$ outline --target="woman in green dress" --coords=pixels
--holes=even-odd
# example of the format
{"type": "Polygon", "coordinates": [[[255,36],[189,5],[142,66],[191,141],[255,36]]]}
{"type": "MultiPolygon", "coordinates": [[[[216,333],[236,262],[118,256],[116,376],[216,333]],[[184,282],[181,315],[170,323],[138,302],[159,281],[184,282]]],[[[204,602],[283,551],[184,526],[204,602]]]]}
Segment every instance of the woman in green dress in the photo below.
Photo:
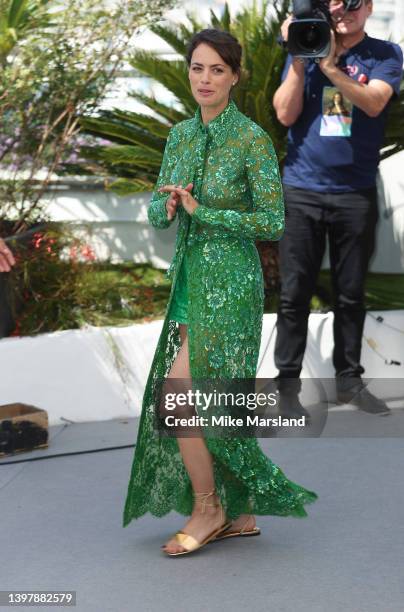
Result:
{"type": "Polygon", "coordinates": [[[148,512],[159,518],[173,510],[191,518],[162,548],[169,555],[187,554],[214,540],[241,535],[259,535],[253,514],[306,517],[304,505],[315,500],[317,495],[293,482],[263,453],[255,437],[206,436],[194,437],[168,437],[157,434],[154,426],[161,399],[162,381],[169,379],[255,379],[261,339],[264,297],[263,276],[255,240],[278,240],[284,231],[284,207],[277,158],[270,138],[264,130],[240,112],[231,98],[231,91],[240,78],[241,48],[236,39],[228,33],[210,29],[201,31],[191,39],[187,57],[191,90],[199,106],[193,118],[179,123],[170,130],[160,173],[148,211],[149,220],[155,228],[165,229],[178,217],[175,254],[166,276],[172,279],[172,287],[164,321],[144,393],[141,417],[124,510],[123,526],[148,512]]]}

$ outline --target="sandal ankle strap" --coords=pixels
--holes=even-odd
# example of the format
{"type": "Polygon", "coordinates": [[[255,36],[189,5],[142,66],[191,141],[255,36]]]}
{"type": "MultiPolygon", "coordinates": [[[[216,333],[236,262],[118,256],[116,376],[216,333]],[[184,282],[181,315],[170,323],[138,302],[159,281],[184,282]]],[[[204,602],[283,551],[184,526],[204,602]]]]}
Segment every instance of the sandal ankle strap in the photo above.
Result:
{"type": "Polygon", "coordinates": [[[200,501],[202,505],[201,513],[205,513],[206,506],[210,506],[215,507],[222,505],[219,503],[209,503],[205,500],[209,497],[215,494],[217,492],[214,490],[211,491],[206,493],[198,493],[194,492],[194,496],[196,501],[200,501]]]}
{"type": "Polygon", "coordinates": [[[246,529],[247,525],[250,520],[250,518],[254,515],[249,514],[247,515],[247,519],[244,523],[241,529],[240,530],[241,535],[246,529]]]}

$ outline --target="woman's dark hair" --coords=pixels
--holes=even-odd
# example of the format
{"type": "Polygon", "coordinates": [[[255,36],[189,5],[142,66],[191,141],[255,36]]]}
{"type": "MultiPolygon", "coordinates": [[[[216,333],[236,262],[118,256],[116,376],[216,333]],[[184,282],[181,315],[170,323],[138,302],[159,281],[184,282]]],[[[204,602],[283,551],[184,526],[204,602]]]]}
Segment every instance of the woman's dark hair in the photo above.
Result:
{"type": "Polygon", "coordinates": [[[237,39],[228,32],[215,29],[204,29],[193,36],[188,45],[187,49],[186,60],[189,67],[190,65],[193,52],[201,43],[205,43],[214,49],[221,57],[225,64],[229,65],[233,73],[240,75],[242,48],[237,39]]]}

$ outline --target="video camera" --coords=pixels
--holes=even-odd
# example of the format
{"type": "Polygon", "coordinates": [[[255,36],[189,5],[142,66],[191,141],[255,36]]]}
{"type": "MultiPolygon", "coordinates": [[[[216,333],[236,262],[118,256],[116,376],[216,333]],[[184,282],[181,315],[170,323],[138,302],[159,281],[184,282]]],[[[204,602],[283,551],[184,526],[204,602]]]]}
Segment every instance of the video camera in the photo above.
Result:
{"type": "MultiPolygon", "coordinates": [[[[293,0],[293,11],[294,19],[289,27],[287,48],[292,56],[304,58],[322,58],[328,56],[330,50],[331,30],[333,24],[329,8],[329,0],[293,0]]],[[[358,10],[361,6],[363,0],[342,0],[346,12],[358,10]]]]}

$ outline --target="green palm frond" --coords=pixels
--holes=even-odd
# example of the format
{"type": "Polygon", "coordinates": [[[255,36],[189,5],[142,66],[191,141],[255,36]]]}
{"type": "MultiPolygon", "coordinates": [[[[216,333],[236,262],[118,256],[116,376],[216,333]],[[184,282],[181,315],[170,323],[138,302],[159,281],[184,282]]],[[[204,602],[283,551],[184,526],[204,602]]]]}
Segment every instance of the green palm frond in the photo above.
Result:
{"type": "MultiPolygon", "coordinates": [[[[47,28],[52,27],[55,14],[55,10],[51,13],[49,10],[51,4],[51,0],[2,0],[0,3],[0,64],[3,64],[17,43],[21,40],[30,32],[42,28],[47,28]]],[[[65,9],[60,9],[59,12],[65,9]]]]}
{"type": "Polygon", "coordinates": [[[108,187],[118,195],[125,196],[135,193],[139,193],[149,191],[153,188],[153,182],[137,178],[133,179],[128,179],[120,178],[110,183],[108,187]]]}
{"type": "Polygon", "coordinates": [[[35,1],[31,0],[10,0],[8,8],[8,21],[9,27],[22,30],[23,29],[30,26],[42,15],[44,15],[44,9],[47,11],[50,0],[39,0],[35,1]]]}
{"type": "Polygon", "coordinates": [[[184,60],[163,60],[156,57],[153,53],[141,51],[129,59],[130,64],[140,73],[153,79],[161,84],[179,100],[186,111],[190,114],[194,114],[196,105],[189,88],[188,69],[184,60]]]}
{"type": "Polygon", "coordinates": [[[163,139],[167,138],[170,126],[166,123],[154,118],[149,115],[133,112],[122,111],[118,109],[111,110],[117,122],[121,120],[125,122],[129,119],[129,123],[141,129],[146,131],[152,135],[163,139]]]}
{"type": "Polygon", "coordinates": [[[146,106],[154,113],[158,115],[169,123],[170,127],[174,124],[189,118],[189,114],[178,110],[161,102],[157,101],[155,97],[144,94],[140,92],[132,92],[128,95],[146,106]]]}
{"type": "Polygon", "coordinates": [[[188,36],[192,36],[192,32],[190,32],[185,25],[179,35],[178,28],[171,26],[167,26],[155,25],[150,28],[152,32],[158,36],[163,40],[174,50],[181,56],[185,56],[186,52],[186,42],[188,36]]]}
{"type": "MultiPolygon", "coordinates": [[[[112,165],[133,164],[147,171],[151,167],[154,171],[158,170],[161,164],[161,156],[160,152],[156,151],[147,150],[143,147],[138,145],[116,145],[114,146],[110,146],[100,147],[98,150],[98,160],[104,160],[112,165]]],[[[82,148],[85,152],[85,147],[82,148]]]]}
{"type": "Polygon", "coordinates": [[[212,9],[210,11],[211,23],[210,25],[215,28],[225,30],[223,31],[231,32],[231,18],[228,4],[226,2],[223,13],[221,17],[216,16],[216,15],[212,9]]]}
{"type": "Polygon", "coordinates": [[[152,151],[157,150],[163,152],[165,140],[168,133],[168,128],[167,126],[165,138],[158,138],[135,123],[131,123],[132,113],[128,112],[120,111],[120,119],[117,119],[113,111],[108,111],[103,113],[101,117],[82,117],[81,124],[86,133],[98,136],[102,135],[103,137],[113,142],[124,144],[129,143],[142,145],[143,147],[152,151]]]}

